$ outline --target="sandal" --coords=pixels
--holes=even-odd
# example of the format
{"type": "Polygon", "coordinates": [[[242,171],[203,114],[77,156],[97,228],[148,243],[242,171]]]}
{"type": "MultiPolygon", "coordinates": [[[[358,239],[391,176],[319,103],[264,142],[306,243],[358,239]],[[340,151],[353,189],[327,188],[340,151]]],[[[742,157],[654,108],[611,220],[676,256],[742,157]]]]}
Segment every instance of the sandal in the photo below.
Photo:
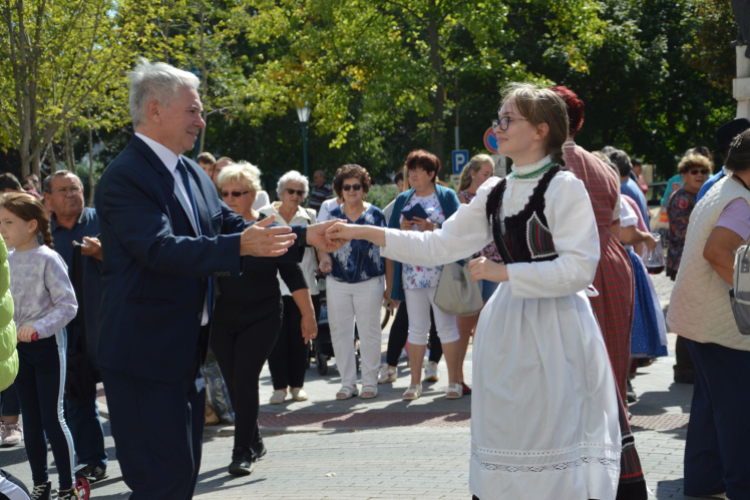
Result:
{"type": "Polygon", "coordinates": [[[362,386],[362,390],[360,395],[361,399],[371,399],[376,397],[378,393],[378,390],[376,386],[368,385],[362,386]]]}
{"type": "Polygon", "coordinates": [[[358,391],[356,387],[342,386],[336,394],[336,400],[346,400],[358,395],[358,391]]]}
{"type": "Polygon", "coordinates": [[[422,392],[422,388],[421,384],[411,384],[403,394],[403,400],[416,400],[421,396],[422,392]]]}
{"type": "Polygon", "coordinates": [[[460,399],[463,395],[463,388],[461,383],[448,384],[448,388],[446,394],[446,399],[460,399]]]}

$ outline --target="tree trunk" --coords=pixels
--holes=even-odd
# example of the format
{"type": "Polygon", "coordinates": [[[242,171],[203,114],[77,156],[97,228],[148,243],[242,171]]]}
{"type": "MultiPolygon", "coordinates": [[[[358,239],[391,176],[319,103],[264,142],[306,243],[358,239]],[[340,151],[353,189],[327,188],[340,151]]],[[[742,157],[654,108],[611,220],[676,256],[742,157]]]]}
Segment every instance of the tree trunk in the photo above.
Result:
{"type": "Polygon", "coordinates": [[[94,162],[93,139],[93,133],[91,123],[91,119],[90,110],[87,110],[87,116],[89,120],[88,135],[89,163],[88,167],[89,199],[88,204],[90,207],[93,206],[94,200],[95,182],[94,177],[94,162]]]}
{"type": "Polygon", "coordinates": [[[206,125],[201,131],[200,136],[199,149],[198,153],[202,153],[204,149],[206,131],[207,127],[207,114],[206,110],[207,94],[207,75],[205,51],[205,5],[203,1],[201,1],[200,24],[200,47],[201,69],[201,89],[203,108],[202,113],[202,117],[206,125]]]}
{"type": "Polygon", "coordinates": [[[444,158],[444,137],[445,133],[444,122],[445,92],[443,71],[440,50],[439,27],[439,10],[435,5],[435,1],[432,0],[428,21],[428,39],[430,55],[429,55],[431,67],[437,79],[437,89],[433,99],[433,111],[430,118],[431,136],[431,142],[430,151],[440,159],[441,165],[445,165],[444,158]]]}

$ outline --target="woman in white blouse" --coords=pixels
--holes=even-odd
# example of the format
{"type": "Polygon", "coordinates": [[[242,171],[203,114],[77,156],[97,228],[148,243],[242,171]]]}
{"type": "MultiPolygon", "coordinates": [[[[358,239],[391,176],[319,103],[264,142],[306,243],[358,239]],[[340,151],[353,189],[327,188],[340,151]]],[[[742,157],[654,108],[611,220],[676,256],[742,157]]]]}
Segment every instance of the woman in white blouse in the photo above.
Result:
{"type": "Polygon", "coordinates": [[[504,180],[491,178],[478,191],[475,199],[464,205],[436,232],[402,232],[397,230],[339,224],[328,230],[330,239],[367,239],[381,246],[383,256],[401,261],[437,265],[455,261],[495,241],[506,265],[481,257],[470,262],[471,278],[500,282],[500,286],[480,314],[473,348],[472,449],[470,469],[470,491],[478,499],[522,499],[611,500],[617,495],[622,445],[618,414],[618,395],[603,339],[587,296],[599,259],[599,241],[593,211],[584,185],[574,175],[561,169],[561,147],[567,136],[568,121],[564,102],[553,92],[528,85],[514,85],[507,91],[495,128],[500,152],[514,159],[513,173],[504,180]]]}
{"type": "MultiPolygon", "coordinates": [[[[309,398],[303,387],[309,353],[306,339],[302,334],[302,323],[317,330],[316,311],[307,311],[303,314],[294,301],[291,292],[279,276],[284,310],[281,332],[268,361],[275,393],[270,398],[270,404],[280,404],[284,402],[289,391],[293,401],[304,401],[309,398]]],[[[309,180],[297,171],[288,171],[278,180],[277,193],[281,201],[272,203],[258,210],[265,217],[275,216],[275,222],[281,225],[307,226],[316,222],[316,210],[302,207],[302,203],[309,193],[309,180]]],[[[314,302],[319,294],[315,272],[318,265],[316,251],[312,248],[307,248],[302,259],[301,267],[314,302]]]]}

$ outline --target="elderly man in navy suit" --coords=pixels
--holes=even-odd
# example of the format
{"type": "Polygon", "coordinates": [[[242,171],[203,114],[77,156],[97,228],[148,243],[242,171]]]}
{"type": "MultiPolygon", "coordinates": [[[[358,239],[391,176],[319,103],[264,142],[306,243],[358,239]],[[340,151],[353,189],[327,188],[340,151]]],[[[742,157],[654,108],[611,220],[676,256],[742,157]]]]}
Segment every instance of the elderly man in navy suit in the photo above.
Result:
{"type": "Polygon", "coordinates": [[[202,169],[180,154],[192,148],[203,126],[198,77],[169,65],[141,60],[130,76],[130,111],[136,134],[120,155],[107,167],[97,188],[96,207],[100,220],[103,261],[99,356],[118,458],[126,484],[133,490],[132,499],[191,499],[200,467],[204,395],[196,389],[195,380],[206,351],[216,276],[240,274],[241,258],[269,257],[295,261],[301,260],[304,247],[310,244],[332,252],[324,233],[329,224],[318,224],[302,228],[269,225],[272,220],[249,225],[219,200],[212,182],[202,169]]]}

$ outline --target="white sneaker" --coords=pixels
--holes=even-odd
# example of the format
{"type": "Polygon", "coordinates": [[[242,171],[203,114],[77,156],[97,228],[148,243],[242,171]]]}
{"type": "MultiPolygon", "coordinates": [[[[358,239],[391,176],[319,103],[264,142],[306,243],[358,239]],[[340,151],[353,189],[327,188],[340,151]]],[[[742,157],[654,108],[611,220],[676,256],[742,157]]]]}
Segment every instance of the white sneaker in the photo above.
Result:
{"type": "Polygon", "coordinates": [[[292,399],[295,401],[306,401],[309,399],[308,395],[304,390],[303,388],[292,388],[291,391],[292,399]]]}
{"type": "Polygon", "coordinates": [[[285,390],[275,390],[271,397],[269,401],[270,403],[271,404],[276,405],[284,403],[285,399],[286,399],[287,393],[285,390]]]}
{"type": "Polygon", "coordinates": [[[424,369],[425,373],[425,381],[432,382],[438,382],[438,362],[428,361],[425,365],[424,369]]]}
{"type": "Polygon", "coordinates": [[[17,424],[3,424],[0,433],[0,439],[2,442],[2,446],[7,447],[18,445],[22,441],[23,437],[22,431],[21,427],[17,424]]]}
{"type": "Polygon", "coordinates": [[[396,383],[398,371],[397,367],[392,367],[387,364],[389,363],[383,363],[380,369],[378,380],[378,384],[396,383]]]}

